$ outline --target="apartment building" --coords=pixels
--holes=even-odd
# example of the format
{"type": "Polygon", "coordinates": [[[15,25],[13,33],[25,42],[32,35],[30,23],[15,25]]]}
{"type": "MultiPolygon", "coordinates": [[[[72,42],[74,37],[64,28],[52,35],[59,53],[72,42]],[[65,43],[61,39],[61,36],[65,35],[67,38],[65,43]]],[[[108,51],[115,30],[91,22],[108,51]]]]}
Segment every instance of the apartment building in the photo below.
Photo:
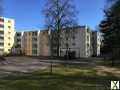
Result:
{"type": "Polygon", "coordinates": [[[23,53],[23,32],[15,32],[15,34],[14,38],[15,36],[14,41],[14,45],[12,49],[12,52],[15,54],[19,53],[17,54],[23,53]]]}
{"type": "Polygon", "coordinates": [[[63,31],[61,35],[62,35],[62,37],[60,47],[60,56],[65,56],[67,53],[67,51],[72,52],[74,52],[75,56],[75,57],[79,58],[80,57],[90,57],[92,55],[91,44],[91,30],[86,26],[80,26],[76,27],[68,29],[69,30],[71,31],[63,30],[63,31]]]}
{"type": "Polygon", "coordinates": [[[93,31],[92,34],[92,41],[93,51],[93,55],[96,56],[100,56],[100,51],[102,38],[101,33],[98,31],[93,31]]]}
{"type": "Polygon", "coordinates": [[[42,30],[41,32],[40,30],[39,37],[39,48],[38,46],[39,50],[39,55],[42,56],[51,56],[51,48],[50,35],[50,31],[48,30],[42,30]]]}
{"type": "Polygon", "coordinates": [[[14,42],[14,19],[7,18],[1,17],[0,18],[0,55],[7,54],[11,53],[11,50],[13,46],[14,42]]]}
{"type": "Polygon", "coordinates": [[[50,56],[50,50],[49,41],[49,37],[48,30],[41,30],[37,29],[39,30],[28,31],[20,32],[16,32],[15,37],[15,46],[18,45],[16,46],[20,46],[20,48],[15,49],[17,48],[15,48],[14,53],[18,53],[22,51],[22,53],[26,54],[24,55],[33,56],[50,56]]]}
{"type": "MultiPolygon", "coordinates": [[[[72,52],[74,54],[76,55],[74,56],[78,58],[83,57],[89,57],[95,54],[98,56],[100,53],[100,36],[98,32],[93,32],[89,27],[85,26],[78,26],[76,27],[69,28],[62,30],[60,31],[62,31],[60,36],[61,40],[60,38],[59,56],[64,56],[69,53],[67,52],[72,52]]],[[[15,45],[19,46],[21,51],[26,55],[31,56],[49,56],[54,55],[52,56],[57,56],[57,46],[56,48],[57,39],[53,38],[52,40],[54,41],[51,41],[51,32],[53,35],[54,31],[53,32],[50,30],[45,30],[35,29],[31,31],[17,32],[16,31],[15,38],[15,45]]],[[[16,49],[15,51],[17,51],[16,49]]]]}

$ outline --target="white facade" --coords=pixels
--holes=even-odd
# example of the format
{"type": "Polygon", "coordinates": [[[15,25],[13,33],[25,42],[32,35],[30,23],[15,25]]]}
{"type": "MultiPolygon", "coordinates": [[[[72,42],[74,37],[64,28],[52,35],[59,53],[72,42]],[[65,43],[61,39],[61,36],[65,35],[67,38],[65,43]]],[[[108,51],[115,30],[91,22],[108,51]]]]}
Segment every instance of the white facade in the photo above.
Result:
{"type": "MultiPolygon", "coordinates": [[[[60,44],[59,53],[60,51],[60,56],[64,56],[66,55],[68,51],[73,52],[74,52],[75,56],[75,57],[79,58],[84,57],[89,57],[96,53],[97,56],[100,55],[100,36],[98,32],[93,32],[86,26],[79,26],[77,27],[71,28],[67,30],[62,30],[60,44]]],[[[52,42],[50,40],[51,33],[49,31],[51,30],[36,30],[32,31],[22,32],[17,32],[15,36],[15,43],[19,45],[21,45],[21,49],[26,55],[35,56],[49,56],[53,55],[53,50],[52,52],[51,45],[53,49],[56,50],[56,47],[54,45],[56,42],[56,38],[54,41],[55,42],[53,45],[52,42]],[[18,35],[16,35],[20,33],[22,34],[18,35]],[[21,40],[16,40],[16,39],[20,39],[21,40]]],[[[55,50],[54,56],[58,55],[57,54],[55,50]]]]}
{"type": "MultiPolygon", "coordinates": [[[[70,38],[69,36],[68,39],[66,39],[65,32],[63,32],[60,50],[60,53],[61,51],[60,55],[63,56],[66,54],[67,49],[68,49],[73,52],[75,53],[75,55],[77,58],[82,57],[90,57],[92,53],[91,52],[91,32],[87,26],[78,26],[80,27],[76,27],[72,30],[74,30],[74,32],[71,32],[70,38]]],[[[67,32],[66,36],[68,34],[67,32]]]]}
{"type": "Polygon", "coordinates": [[[101,33],[97,31],[93,31],[92,34],[92,41],[93,51],[93,55],[96,56],[100,56],[100,51],[101,45],[101,41],[102,37],[101,39],[101,33]]]}
{"type": "Polygon", "coordinates": [[[0,17],[0,55],[4,55],[2,54],[6,55],[11,53],[11,49],[13,48],[14,40],[14,19],[2,17],[0,17]]]}

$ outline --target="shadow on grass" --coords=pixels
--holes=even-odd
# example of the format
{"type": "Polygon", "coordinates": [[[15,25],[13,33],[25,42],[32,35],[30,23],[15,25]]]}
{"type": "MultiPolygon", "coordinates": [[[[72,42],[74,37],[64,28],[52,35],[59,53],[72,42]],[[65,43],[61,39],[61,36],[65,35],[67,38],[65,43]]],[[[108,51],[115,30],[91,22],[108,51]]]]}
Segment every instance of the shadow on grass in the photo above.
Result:
{"type": "Polygon", "coordinates": [[[32,75],[32,74],[22,76],[10,77],[7,78],[0,81],[0,86],[5,87],[9,87],[13,89],[11,90],[91,90],[89,89],[94,90],[109,90],[110,86],[110,81],[113,80],[118,80],[118,78],[114,77],[98,76],[89,77],[78,74],[71,76],[67,76],[58,74],[54,74],[54,73],[50,75],[49,73],[43,73],[41,74],[36,74],[32,75]]]}
{"type": "Polygon", "coordinates": [[[113,80],[120,80],[120,78],[116,77],[110,73],[105,71],[100,74],[97,74],[98,71],[94,68],[97,68],[93,66],[87,66],[71,65],[63,65],[57,66],[57,65],[53,67],[53,72],[54,73],[50,74],[49,70],[37,71],[32,73],[26,74],[20,74],[13,76],[9,76],[1,79],[0,82],[0,89],[11,90],[109,90],[110,88],[110,81],[113,80]],[[102,75],[102,73],[104,74],[106,75],[102,75]]]}

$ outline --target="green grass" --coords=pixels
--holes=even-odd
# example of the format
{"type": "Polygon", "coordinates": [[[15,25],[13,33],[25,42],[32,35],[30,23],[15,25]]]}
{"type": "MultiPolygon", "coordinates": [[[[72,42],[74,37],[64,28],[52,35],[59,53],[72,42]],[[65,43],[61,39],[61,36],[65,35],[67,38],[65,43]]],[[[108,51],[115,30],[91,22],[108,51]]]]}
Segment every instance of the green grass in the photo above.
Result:
{"type": "Polygon", "coordinates": [[[9,76],[4,78],[0,80],[0,90],[110,90],[110,81],[113,80],[119,80],[119,78],[114,76],[113,73],[105,71],[92,65],[57,65],[53,67],[53,71],[52,75],[49,68],[44,70],[36,71],[32,73],[26,74],[20,74],[13,76],[9,76]]]}

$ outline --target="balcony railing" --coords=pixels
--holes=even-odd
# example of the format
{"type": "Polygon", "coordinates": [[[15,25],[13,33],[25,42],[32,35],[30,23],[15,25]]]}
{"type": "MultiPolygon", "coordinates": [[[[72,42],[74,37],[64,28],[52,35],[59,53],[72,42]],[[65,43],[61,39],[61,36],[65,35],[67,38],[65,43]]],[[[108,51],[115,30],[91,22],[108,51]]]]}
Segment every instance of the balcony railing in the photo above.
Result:
{"type": "Polygon", "coordinates": [[[0,28],[4,28],[4,25],[0,24],[0,28]]]}

